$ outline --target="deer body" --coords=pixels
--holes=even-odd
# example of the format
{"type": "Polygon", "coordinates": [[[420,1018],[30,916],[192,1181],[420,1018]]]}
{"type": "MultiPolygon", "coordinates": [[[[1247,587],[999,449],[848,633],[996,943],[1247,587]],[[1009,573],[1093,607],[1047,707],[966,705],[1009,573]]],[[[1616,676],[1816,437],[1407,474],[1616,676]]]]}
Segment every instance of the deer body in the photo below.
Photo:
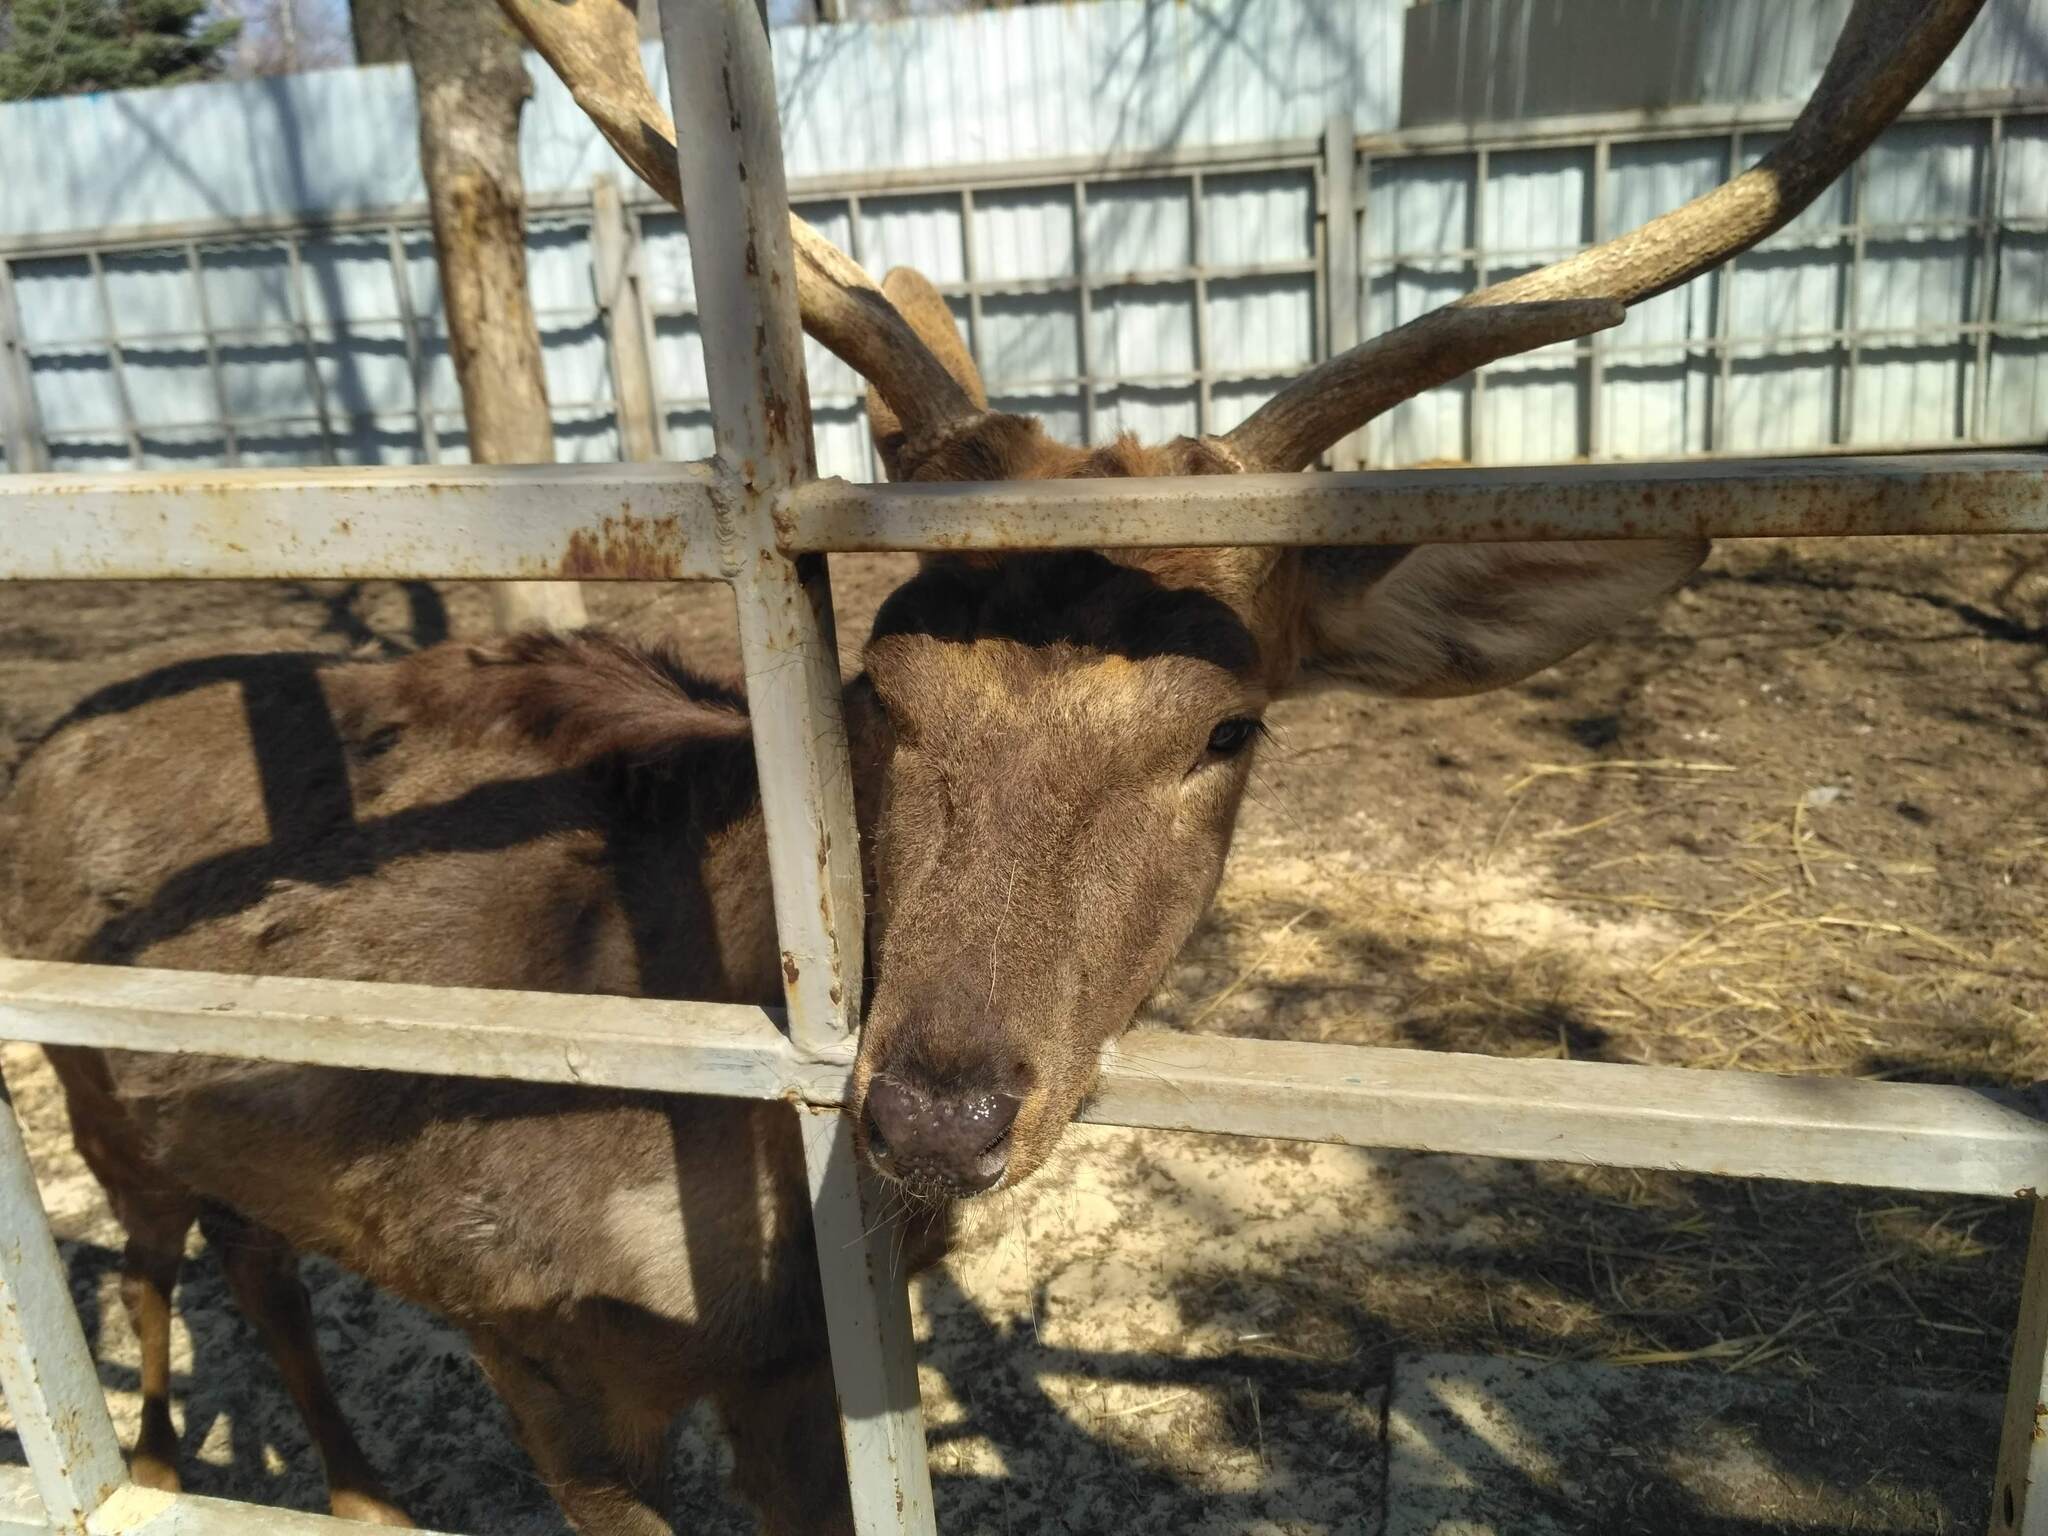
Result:
{"type": "MultiPolygon", "coordinates": [[[[31,956],[169,967],[560,991],[570,1039],[577,993],[645,994],[762,1003],[779,1001],[779,972],[746,719],[729,694],[626,644],[532,636],[477,652],[449,644],[395,664],[322,666],[311,656],[236,657],[174,668],[91,699],[27,764],[8,807],[9,872],[0,901],[10,948],[31,956]]],[[[223,1248],[238,1297],[276,1351],[327,1460],[337,1512],[399,1521],[320,1381],[291,1251],[319,1251],[466,1327],[581,1529],[652,1531],[661,1431],[688,1400],[720,1388],[740,1444],[814,1446],[822,1474],[801,1497],[780,1489],[770,1460],[740,1474],[783,1529],[828,1529],[839,1513],[831,1396],[788,1389],[823,1360],[822,1317],[801,1153],[786,1105],[54,1048],[81,1147],[131,1232],[128,1298],[147,1348],[195,1216],[223,1248]]],[[[138,1473],[173,1484],[175,1447],[161,1386],[147,1407],[138,1473]]]]}

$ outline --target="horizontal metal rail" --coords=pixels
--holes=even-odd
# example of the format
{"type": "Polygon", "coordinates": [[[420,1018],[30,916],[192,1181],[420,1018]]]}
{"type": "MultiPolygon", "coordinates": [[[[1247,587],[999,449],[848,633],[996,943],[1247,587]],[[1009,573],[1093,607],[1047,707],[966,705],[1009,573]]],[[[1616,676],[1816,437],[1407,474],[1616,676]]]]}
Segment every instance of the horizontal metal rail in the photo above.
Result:
{"type": "MultiPolygon", "coordinates": [[[[1098,1089],[1078,1117],[1087,1123],[2010,1198],[2048,1188],[2048,1123],[1963,1087],[1268,1041],[1138,1030],[1104,1051],[1098,1089]]],[[[563,1036],[560,998],[547,994],[246,976],[0,960],[0,1038],[386,1070],[842,1105],[849,1080],[851,1043],[808,1057],[781,1032],[777,1014],[753,1007],[604,997],[578,998],[576,1033],[563,1036]]]]}
{"type": "Polygon", "coordinates": [[[309,468],[0,476],[0,579],[516,579],[547,578],[661,580],[716,578],[723,575],[714,524],[721,477],[712,463],[625,465],[589,465],[309,468]]]}
{"type": "MultiPolygon", "coordinates": [[[[1835,536],[2048,532],[2048,453],[1950,452],[1910,456],[1849,455],[1787,460],[957,484],[857,485],[838,480],[812,482],[785,493],[776,519],[787,552],[1419,543],[1608,538],[1835,536]]],[[[709,579],[725,576],[714,529],[717,510],[732,488],[716,464],[395,467],[0,476],[0,579],[31,579],[709,579]]]]}
{"type": "MultiPolygon", "coordinates": [[[[129,1484],[116,1491],[87,1518],[82,1527],[84,1536],[351,1536],[359,1536],[369,1527],[334,1517],[246,1504],[191,1494],[173,1495],[129,1484]]],[[[41,1536],[56,1531],[76,1536],[81,1526],[50,1522],[27,1468],[0,1465],[0,1536],[41,1536]]],[[[419,1536],[437,1536],[425,1530],[419,1536]]]]}
{"type": "Polygon", "coordinates": [[[2048,532],[2048,454],[1963,452],[1909,457],[1868,455],[1779,460],[1166,478],[855,487],[823,481],[791,498],[781,520],[784,547],[810,551],[1165,547],[1211,545],[1356,545],[1611,538],[1840,536],[2048,532]]]}

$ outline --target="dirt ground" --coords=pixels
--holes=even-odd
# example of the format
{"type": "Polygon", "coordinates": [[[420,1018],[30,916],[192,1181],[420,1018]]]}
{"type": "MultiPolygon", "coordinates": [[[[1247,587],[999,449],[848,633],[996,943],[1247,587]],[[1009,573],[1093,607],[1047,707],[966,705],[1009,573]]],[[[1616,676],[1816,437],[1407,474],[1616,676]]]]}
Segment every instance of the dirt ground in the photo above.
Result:
{"type": "MultiPolygon", "coordinates": [[[[2048,543],[1986,539],[1726,544],[1680,598],[1547,675],[1489,698],[1401,706],[1330,694],[1279,707],[1218,903],[1145,1016],[1157,1025],[1233,1034],[2008,1086],[2048,1079],[2048,543]]],[[[1746,1536],[1789,1530],[1981,1530],[1995,1436],[1989,1416],[1868,1412],[1901,1383],[1974,1395],[2000,1391],[2024,1244],[2018,1210],[1994,1203],[1077,1128],[1064,1161],[987,1211],[978,1237],[917,1293],[940,1528],[956,1532],[1326,1533],[1380,1530],[1387,1511],[1385,1413],[1399,1360],[1424,1352],[1738,1374],[1773,1386],[1771,1405],[1729,1428],[1771,1484],[1821,1490],[1797,1508],[1695,1476],[1698,1449],[1680,1417],[1633,1420],[1630,1445],[1592,1448],[1619,1468],[1613,1529],[1746,1536]]],[[[194,646],[239,649],[265,634],[372,655],[486,627],[478,589],[381,586],[20,586],[0,592],[0,774],[77,697],[194,646]]],[[[362,1438],[419,1520],[447,1530],[524,1536],[561,1527],[455,1334],[326,1265],[310,1264],[324,1345],[362,1438]]],[[[317,1509],[318,1475],[281,1389],[198,1248],[180,1295],[176,1391],[196,1491],[317,1509]]],[[[135,1345],[114,1293],[115,1230],[66,1138],[54,1085],[32,1049],[4,1055],[109,1394],[126,1433],[134,1417],[135,1345]]],[[[732,666],[736,648],[723,589],[589,588],[596,614],[626,624],[681,624],[707,667],[732,666]]],[[[677,1446],[686,1531],[749,1530],[719,1490],[722,1448],[695,1422],[677,1446]]],[[[835,565],[846,634],[855,637],[904,564],[873,556],[835,565]]]]}

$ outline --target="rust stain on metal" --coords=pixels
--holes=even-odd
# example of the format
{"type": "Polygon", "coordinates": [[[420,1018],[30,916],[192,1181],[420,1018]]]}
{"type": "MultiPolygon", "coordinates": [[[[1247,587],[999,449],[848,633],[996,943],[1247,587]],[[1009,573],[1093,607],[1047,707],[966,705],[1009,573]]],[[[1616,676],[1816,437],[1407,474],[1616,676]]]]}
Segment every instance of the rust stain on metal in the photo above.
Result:
{"type": "Polygon", "coordinates": [[[674,580],[679,576],[688,542],[679,516],[641,517],[623,509],[618,515],[605,517],[596,530],[578,530],[572,534],[557,568],[561,576],[576,579],[674,580]]]}
{"type": "Polygon", "coordinates": [[[800,972],[794,957],[790,951],[784,950],[782,954],[782,970],[785,982],[789,986],[795,986],[799,979],[800,972]]]}

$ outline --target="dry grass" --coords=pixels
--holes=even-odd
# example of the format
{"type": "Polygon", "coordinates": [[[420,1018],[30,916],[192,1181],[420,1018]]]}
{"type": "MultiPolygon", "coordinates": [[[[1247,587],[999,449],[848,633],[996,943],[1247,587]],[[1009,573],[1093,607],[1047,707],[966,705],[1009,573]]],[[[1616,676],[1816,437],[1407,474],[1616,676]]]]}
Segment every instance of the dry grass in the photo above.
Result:
{"type": "MultiPolygon", "coordinates": [[[[1158,1021],[1212,1032],[1727,1069],[2024,1084],[2048,1077],[2048,908],[2037,883],[2009,880],[2048,849],[2048,822],[2011,821],[1965,866],[1915,855],[1885,823],[1891,810],[1736,764],[1636,758],[1519,766],[1477,797],[1467,851],[1428,865],[1374,864],[1345,849],[1252,848],[1232,866],[1213,919],[1178,973],[1158,1021]],[[1557,792],[1599,780],[1592,798],[1557,792]]],[[[1515,1167],[1488,1194],[1503,1231],[1485,1252],[1448,1263],[1386,1266],[1365,1302],[1405,1345],[1632,1365],[1691,1364],[1727,1369],[1989,1390],[2000,1382],[2022,1238],[2020,1212],[2006,1205],[1554,1166],[1515,1167]]]]}

